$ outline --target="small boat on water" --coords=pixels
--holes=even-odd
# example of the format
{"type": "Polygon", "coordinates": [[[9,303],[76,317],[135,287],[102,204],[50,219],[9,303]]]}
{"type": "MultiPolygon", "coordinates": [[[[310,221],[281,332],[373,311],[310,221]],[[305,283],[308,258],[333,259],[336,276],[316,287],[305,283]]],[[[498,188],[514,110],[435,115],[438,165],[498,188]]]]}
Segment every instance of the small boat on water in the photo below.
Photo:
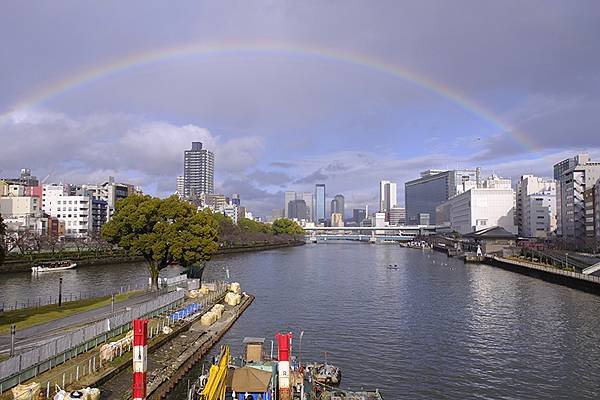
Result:
{"type": "Polygon", "coordinates": [[[78,265],[74,262],[69,260],[65,260],[63,261],[59,261],[43,262],[31,268],[33,273],[44,272],[48,272],[66,270],[75,268],[78,265]]]}

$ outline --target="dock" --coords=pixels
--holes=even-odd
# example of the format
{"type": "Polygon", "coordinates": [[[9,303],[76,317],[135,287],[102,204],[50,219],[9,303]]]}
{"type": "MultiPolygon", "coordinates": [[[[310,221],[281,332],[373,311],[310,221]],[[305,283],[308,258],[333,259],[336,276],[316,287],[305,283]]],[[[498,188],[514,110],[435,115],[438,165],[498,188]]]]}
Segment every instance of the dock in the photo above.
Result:
{"type": "MultiPolygon", "coordinates": [[[[202,326],[200,322],[200,316],[180,327],[157,345],[149,346],[148,353],[148,370],[147,399],[163,399],[174,387],[185,374],[191,368],[217,343],[254,300],[254,296],[247,294],[237,306],[227,306],[221,318],[211,326],[202,326]]],[[[102,393],[102,399],[131,399],[131,386],[132,382],[131,357],[127,359],[123,368],[115,371],[113,375],[96,382],[102,393]]],[[[90,386],[95,386],[93,381],[90,386]]]]}

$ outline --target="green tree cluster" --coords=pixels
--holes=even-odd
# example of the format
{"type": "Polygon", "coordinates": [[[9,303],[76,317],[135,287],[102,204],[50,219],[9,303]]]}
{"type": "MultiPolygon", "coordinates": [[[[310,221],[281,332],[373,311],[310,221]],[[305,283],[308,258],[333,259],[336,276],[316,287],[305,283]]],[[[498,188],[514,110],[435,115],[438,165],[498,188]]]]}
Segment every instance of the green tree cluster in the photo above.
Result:
{"type": "Polygon", "coordinates": [[[303,235],[304,231],[302,227],[295,222],[289,219],[281,218],[274,221],[272,225],[272,230],[274,234],[279,235],[283,234],[292,235],[303,235]]]}
{"type": "Polygon", "coordinates": [[[207,262],[218,249],[218,225],[212,214],[208,211],[198,211],[195,206],[174,196],[164,199],[160,199],[147,196],[134,195],[121,200],[116,204],[116,211],[111,221],[104,225],[101,232],[104,239],[134,254],[139,254],[144,257],[151,275],[153,287],[158,288],[158,272],[173,262],[177,262],[185,268],[189,268],[194,264],[207,262]]]}

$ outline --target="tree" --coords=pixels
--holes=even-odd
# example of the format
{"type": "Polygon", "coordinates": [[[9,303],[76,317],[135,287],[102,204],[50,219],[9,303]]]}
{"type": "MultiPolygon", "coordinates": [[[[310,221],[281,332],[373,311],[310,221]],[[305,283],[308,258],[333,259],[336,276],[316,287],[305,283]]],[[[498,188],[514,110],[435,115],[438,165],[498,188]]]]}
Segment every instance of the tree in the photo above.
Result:
{"type": "Polygon", "coordinates": [[[147,196],[134,195],[121,200],[116,204],[116,211],[111,221],[104,225],[101,232],[103,237],[110,243],[115,244],[131,253],[142,255],[147,263],[151,276],[152,288],[158,288],[158,272],[176,260],[186,269],[196,263],[208,261],[218,249],[217,241],[218,235],[217,225],[209,211],[198,211],[196,207],[174,196],[164,199],[160,199],[147,196]]]}
{"type": "Polygon", "coordinates": [[[272,225],[272,229],[274,234],[279,235],[283,234],[294,235],[302,235],[305,233],[302,227],[295,222],[289,219],[281,218],[274,221],[272,225]]]}
{"type": "Polygon", "coordinates": [[[0,265],[2,264],[5,258],[6,252],[5,236],[6,234],[6,226],[3,221],[2,217],[0,215],[0,265]]]}

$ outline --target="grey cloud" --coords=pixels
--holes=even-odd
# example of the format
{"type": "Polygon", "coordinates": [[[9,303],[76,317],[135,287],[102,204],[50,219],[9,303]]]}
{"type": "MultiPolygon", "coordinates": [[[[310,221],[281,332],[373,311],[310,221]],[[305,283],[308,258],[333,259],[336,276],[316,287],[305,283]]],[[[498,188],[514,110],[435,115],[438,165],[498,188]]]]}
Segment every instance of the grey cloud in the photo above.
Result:
{"type": "Polygon", "coordinates": [[[293,183],[297,184],[310,184],[325,181],[328,179],[328,176],[324,174],[321,170],[318,170],[302,178],[298,179],[293,183]]]}
{"type": "Polygon", "coordinates": [[[283,186],[291,181],[291,177],[285,173],[274,171],[255,170],[246,176],[254,181],[259,184],[264,185],[270,185],[283,186]]]}

